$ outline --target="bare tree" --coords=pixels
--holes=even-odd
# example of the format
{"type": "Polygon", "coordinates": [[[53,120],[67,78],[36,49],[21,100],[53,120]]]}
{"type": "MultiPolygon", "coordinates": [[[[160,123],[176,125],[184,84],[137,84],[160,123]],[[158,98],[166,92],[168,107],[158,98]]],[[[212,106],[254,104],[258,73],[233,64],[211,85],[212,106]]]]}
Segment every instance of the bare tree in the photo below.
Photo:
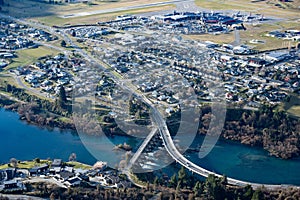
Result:
{"type": "Polygon", "coordinates": [[[10,163],[15,169],[17,166],[18,162],[16,158],[12,158],[10,159],[10,163]]]}
{"type": "Polygon", "coordinates": [[[73,154],[70,154],[69,159],[69,161],[76,161],[77,159],[77,155],[75,153],[71,153],[73,154]]]}

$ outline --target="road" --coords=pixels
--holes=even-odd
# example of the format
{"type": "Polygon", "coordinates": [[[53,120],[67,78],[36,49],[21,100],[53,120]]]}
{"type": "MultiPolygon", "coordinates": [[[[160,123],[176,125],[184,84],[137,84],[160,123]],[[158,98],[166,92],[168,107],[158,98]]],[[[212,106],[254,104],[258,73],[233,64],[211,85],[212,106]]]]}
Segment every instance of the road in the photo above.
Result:
{"type": "Polygon", "coordinates": [[[144,140],[142,144],[137,151],[130,160],[127,165],[125,170],[129,170],[133,165],[141,154],[148,144],[152,138],[157,132],[158,128],[156,127],[155,127],[144,140]]]}
{"type": "Polygon", "coordinates": [[[28,91],[32,93],[37,96],[45,98],[49,98],[49,94],[41,92],[38,90],[28,86],[22,82],[24,81],[20,80],[23,78],[19,76],[12,74],[14,75],[12,75],[18,85],[28,91]]]}
{"type": "Polygon", "coordinates": [[[44,200],[44,198],[41,198],[27,195],[23,195],[11,194],[1,194],[0,196],[2,197],[6,197],[10,200],[44,200]]]}
{"type": "MultiPolygon", "coordinates": [[[[218,177],[222,177],[222,175],[213,172],[205,169],[197,165],[190,161],[181,154],[177,149],[172,139],[166,124],[164,120],[161,115],[157,112],[153,114],[154,120],[155,120],[159,127],[160,132],[164,145],[165,148],[169,154],[175,161],[183,166],[187,169],[195,173],[205,177],[208,177],[208,175],[212,174],[218,177]]],[[[229,184],[241,186],[245,186],[250,185],[255,189],[264,186],[265,188],[272,189],[278,188],[282,187],[282,185],[278,185],[262,184],[243,181],[231,178],[227,178],[229,184]]]]}

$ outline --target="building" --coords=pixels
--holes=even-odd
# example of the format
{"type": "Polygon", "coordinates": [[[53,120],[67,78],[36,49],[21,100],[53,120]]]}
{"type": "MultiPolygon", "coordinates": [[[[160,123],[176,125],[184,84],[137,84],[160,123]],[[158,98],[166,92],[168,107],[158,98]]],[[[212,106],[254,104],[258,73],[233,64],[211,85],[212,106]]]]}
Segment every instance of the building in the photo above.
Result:
{"type": "Polygon", "coordinates": [[[80,179],[82,178],[77,177],[73,177],[68,179],[63,183],[67,186],[69,187],[73,187],[78,186],[80,185],[82,180],[80,179]]]}
{"type": "Polygon", "coordinates": [[[98,161],[93,165],[93,169],[95,170],[99,170],[102,171],[106,169],[107,167],[107,162],[99,161],[98,161]]]}
{"type": "Polygon", "coordinates": [[[29,168],[29,172],[30,176],[35,176],[43,174],[47,172],[49,168],[48,164],[42,164],[44,165],[34,167],[30,169],[29,168]]]}
{"type": "Polygon", "coordinates": [[[10,181],[6,181],[2,184],[4,185],[4,189],[9,189],[18,188],[18,182],[16,180],[12,180],[10,181]]]}
{"type": "Polygon", "coordinates": [[[62,159],[54,159],[52,163],[51,162],[51,166],[52,168],[57,167],[61,167],[62,165],[62,159]]]}

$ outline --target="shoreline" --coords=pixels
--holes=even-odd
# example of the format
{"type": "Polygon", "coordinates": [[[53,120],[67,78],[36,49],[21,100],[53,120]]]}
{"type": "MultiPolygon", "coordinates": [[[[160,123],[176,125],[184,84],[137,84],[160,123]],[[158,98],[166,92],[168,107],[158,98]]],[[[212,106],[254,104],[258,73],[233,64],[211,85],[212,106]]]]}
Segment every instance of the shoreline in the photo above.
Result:
{"type": "MultiPolygon", "coordinates": [[[[58,115],[40,107],[30,108],[25,112],[21,113],[20,108],[25,105],[30,105],[30,102],[24,102],[22,103],[14,101],[10,99],[5,96],[0,94],[3,98],[0,102],[0,108],[14,112],[18,114],[20,120],[26,122],[30,125],[33,125],[45,129],[53,129],[57,128],[62,131],[72,131],[77,133],[76,129],[77,130],[72,118],[58,115]],[[33,114],[30,109],[36,110],[33,114]],[[63,121],[60,118],[68,119],[63,121]],[[31,114],[25,113],[27,112],[31,114]]],[[[289,154],[288,149],[285,153],[281,152],[276,152],[276,149],[272,151],[267,149],[260,143],[244,143],[250,139],[246,140],[242,140],[240,132],[235,135],[230,135],[222,133],[221,136],[223,140],[236,142],[242,145],[245,145],[251,147],[255,147],[268,152],[268,156],[273,157],[278,157],[276,158],[287,160],[300,158],[300,156],[295,154],[289,154]]],[[[118,129],[116,129],[112,132],[108,127],[104,127],[108,136],[112,137],[117,136],[121,136],[130,137],[130,135],[122,132],[118,129]]],[[[205,131],[203,134],[201,131],[197,133],[201,135],[206,135],[205,131]]],[[[92,133],[87,133],[87,135],[97,135],[92,133]]],[[[259,134],[254,137],[261,137],[259,134]]],[[[229,130],[223,129],[224,132],[229,130]]],[[[239,110],[238,108],[233,110],[239,110]]],[[[229,119],[228,123],[231,121],[229,119]]]]}

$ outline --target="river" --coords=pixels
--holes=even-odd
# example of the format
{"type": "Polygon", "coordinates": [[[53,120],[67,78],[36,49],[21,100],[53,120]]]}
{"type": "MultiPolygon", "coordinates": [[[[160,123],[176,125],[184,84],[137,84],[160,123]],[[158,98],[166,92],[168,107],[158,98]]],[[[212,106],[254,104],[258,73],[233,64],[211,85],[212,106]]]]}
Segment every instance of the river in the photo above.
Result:
{"type": "MultiPolygon", "coordinates": [[[[44,159],[49,158],[61,158],[67,161],[70,153],[76,153],[77,160],[88,164],[92,164],[99,160],[107,161],[113,163],[120,154],[112,149],[112,144],[119,144],[125,142],[133,146],[137,146],[140,141],[133,138],[121,136],[116,136],[108,142],[107,138],[97,138],[97,147],[86,149],[76,132],[72,131],[61,131],[57,129],[50,130],[32,125],[28,125],[25,121],[20,121],[17,114],[6,110],[0,109],[0,119],[1,123],[0,136],[0,163],[6,163],[13,157],[19,160],[27,160],[39,157],[44,159]],[[96,159],[89,151],[99,152],[96,159]]],[[[300,159],[288,160],[284,160],[268,156],[267,152],[261,149],[250,147],[233,142],[223,140],[219,140],[217,144],[209,155],[202,159],[198,159],[198,153],[186,153],[185,156],[205,168],[227,176],[243,180],[261,183],[280,184],[287,184],[300,185],[300,159]]],[[[202,143],[203,137],[198,135],[192,145],[195,146],[202,143]]],[[[90,137],[91,144],[96,138],[90,137]]]]}

